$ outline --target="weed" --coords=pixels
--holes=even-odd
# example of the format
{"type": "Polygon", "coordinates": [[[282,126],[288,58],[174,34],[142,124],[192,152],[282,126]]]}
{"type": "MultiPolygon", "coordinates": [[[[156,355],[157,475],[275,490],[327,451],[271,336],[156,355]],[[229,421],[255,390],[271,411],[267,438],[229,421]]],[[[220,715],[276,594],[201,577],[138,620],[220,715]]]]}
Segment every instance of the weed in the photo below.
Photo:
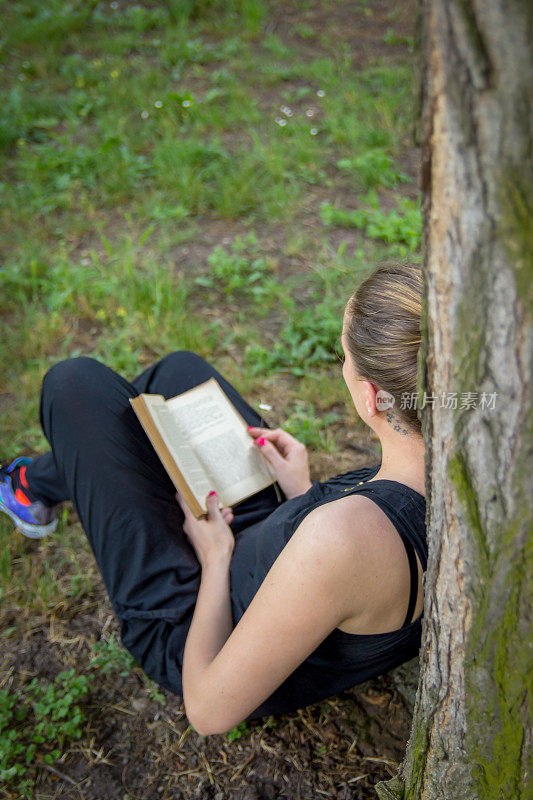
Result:
{"type": "Polygon", "coordinates": [[[227,740],[231,742],[236,740],[249,733],[249,729],[246,721],[243,721],[229,731],[226,735],[227,740]]]}
{"type": "Polygon", "coordinates": [[[391,158],[383,148],[369,150],[354,158],[345,158],[337,161],[337,167],[341,170],[345,171],[354,177],[358,186],[363,190],[367,190],[379,185],[390,187],[394,186],[399,182],[411,182],[410,178],[393,168],[391,158]]]}
{"type": "Polygon", "coordinates": [[[314,38],[315,34],[315,30],[309,25],[305,23],[299,23],[294,26],[294,30],[297,35],[306,40],[314,38]]]}
{"type": "Polygon", "coordinates": [[[263,23],[266,13],[265,3],[261,0],[234,0],[229,5],[233,5],[237,14],[239,14],[245,29],[249,33],[257,36],[263,23]]]}
{"type": "Polygon", "coordinates": [[[150,173],[151,165],[143,155],[135,153],[130,143],[124,137],[109,134],[97,144],[80,144],[72,147],[68,140],[57,137],[53,145],[45,143],[38,145],[21,146],[16,164],[16,174],[21,185],[26,187],[25,198],[32,209],[44,214],[73,205],[77,194],[81,192],[91,192],[97,188],[100,201],[104,203],[121,199],[133,192],[144,176],[150,173]]]}
{"type": "Polygon", "coordinates": [[[35,141],[46,141],[60,121],[57,115],[57,105],[53,96],[44,92],[36,96],[29,95],[19,87],[14,87],[1,95],[0,114],[0,151],[9,147],[19,140],[30,137],[35,141]]]}
{"type": "Polygon", "coordinates": [[[272,266],[265,257],[258,257],[257,239],[253,230],[244,237],[236,236],[228,251],[220,245],[216,246],[207,259],[210,269],[210,274],[196,278],[195,283],[200,286],[211,288],[221,285],[226,295],[231,298],[237,293],[243,298],[248,296],[254,300],[261,302],[271,296],[279,293],[279,285],[272,277],[272,266]]]}
{"type": "Polygon", "coordinates": [[[190,212],[203,213],[214,210],[224,217],[233,217],[259,209],[267,216],[280,216],[287,205],[287,199],[295,196],[296,187],[291,185],[279,162],[263,144],[255,133],[250,133],[251,142],[236,146],[232,153],[223,147],[218,137],[207,141],[179,139],[174,133],[157,144],[153,158],[153,166],[157,190],[166,192],[169,202],[179,200],[190,212]]]}
{"type": "Polygon", "coordinates": [[[336,452],[338,448],[333,434],[327,430],[330,425],[341,420],[340,416],[337,412],[322,413],[318,415],[313,404],[302,401],[298,401],[286,419],[283,427],[307,446],[319,451],[336,452]]]}
{"type": "MultiPolygon", "coordinates": [[[[133,657],[116,638],[115,634],[111,633],[109,637],[93,644],[93,654],[88,667],[100,670],[105,674],[116,673],[122,677],[127,677],[136,667],[136,663],[133,657]]],[[[143,682],[147,695],[151,701],[156,702],[161,705],[166,705],[166,701],[157,684],[147,677],[144,673],[140,672],[140,676],[143,682]]]]}
{"type": "Polygon", "coordinates": [[[108,640],[103,639],[99,642],[94,643],[93,648],[95,655],[91,658],[90,667],[96,667],[105,673],[118,672],[120,676],[127,676],[135,666],[135,660],[127,650],[116,639],[114,633],[111,633],[108,640]]]}
{"type": "Polygon", "coordinates": [[[389,28],[386,33],[382,38],[385,43],[392,46],[404,44],[408,46],[408,51],[412,54],[414,47],[414,40],[412,36],[407,36],[396,34],[392,28],[389,28]]]}
{"type": "Polygon", "coordinates": [[[354,210],[346,210],[337,208],[332,203],[324,202],[321,206],[321,218],[326,226],[356,227],[363,230],[369,238],[380,239],[388,243],[405,243],[411,252],[417,251],[420,244],[422,229],[422,220],[420,208],[420,203],[415,203],[405,198],[399,200],[397,208],[388,213],[382,212],[379,206],[377,196],[373,191],[363,200],[371,204],[370,208],[362,208],[354,210]]]}
{"type": "Polygon", "coordinates": [[[82,736],[85,716],[79,705],[87,696],[91,688],[92,678],[78,674],[72,669],[60,673],[52,683],[44,684],[34,679],[26,686],[15,692],[0,691],[0,779],[20,792],[22,796],[32,797],[32,777],[41,763],[52,764],[60,758],[67,743],[82,736]]]}
{"type": "Polygon", "coordinates": [[[79,571],[71,577],[69,586],[66,592],[66,596],[71,599],[78,600],[89,592],[91,588],[92,582],[83,572],[79,571]]]}
{"type": "Polygon", "coordinates": [[[166,700],[163,694],[159,690],[159,688],[157,684],[149,679],[142,672],[143,681],[145,686],[145,690],[149,699],[153,702],[155,702],[162,706],[166,706],[166,700]]]}
{"type": "Polygon", "coordinates": [[[173,18],[182,22],[188,19],[199,19],[213,16],[222,23],[231,24],[241,27],[247,32],[253,35],[257,34],[263,22],[266,13],[266,9],[263,0],[167,0],[167,4],[173,18]]]}
{"type": "Polygon", "coordinates": [[[174,220],[182,220],[189,216],[189,212],[186,207],[182,204],[173,205],[169,206],[157,203],[159,204],[154,205],[151,211],[151,218],[158,221],[171,219],[174,220]]]}
{"type": "Polygon", "coordinates": [[[310,308],[305,308],[299,311],[291,311],[290,318],[281,329],[276,339],[270,348],[260,345],[251,345],[246,352],[246,361],[254,374],[262,372],[286,371],[298,376],[303,376],[312,369],[337,360],[336,349],[342,316],[340,304],[335,305],[330,303],[321,302],[310,308]]]}
{"type": "Polygon", "coordinates": [[[286,59],[290,57],[292,53],[291,48],[283,42],[281,38],[274,34],[269,34],[262,40],[262,47],[270,53],[274,57],[277,59],[286,59]]]}

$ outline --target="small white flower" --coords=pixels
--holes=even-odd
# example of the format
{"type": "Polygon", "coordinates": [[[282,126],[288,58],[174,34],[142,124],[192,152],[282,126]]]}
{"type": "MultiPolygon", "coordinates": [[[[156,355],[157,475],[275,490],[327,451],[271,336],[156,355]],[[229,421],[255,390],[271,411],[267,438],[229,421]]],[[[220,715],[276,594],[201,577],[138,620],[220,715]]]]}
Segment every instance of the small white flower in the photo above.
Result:
{"type": "Polygon", "coordinates": [[[275,121],[280,127],[284,127],[287,123],[287,122],[288,121],[283,118],[277,117],[275,121]]]}
{"type": "Polygon", "coordinates": [[[310,133],[310,134],[314,136],[317,135],[318,131],[318,129],[316,128],[311,128],[310,133]]]}
{"type": "Polygon", "coordinates": [[[293,112],[291,108],[287,106],[283,106],[279,109],[288,117],[291,117],[293,114],[293,112]]]}
{"type": "Polygon", "coordinates": [[[318,97],[323,98],[325,96],[325,92],[322,90],[318,90],[316,93],[318,97]]]}
{"type": "Polygon", "coordinates": [[[157,108],[161,108],[163,104],[162,101],[158,100],[156,102],[155,100],[154,106],[157,108]]]}
{"type": "Polygon", "coordinates": [[[305,113],[307,117],[311,117],[315,114],[314,109],[310,108],[308,108],[305,113]]]}
{"type": "Polygon", "coordinates": [[[114,1],[110,3],[110,7],[114,10],[118,9],[118,2],[114,1]]]}
{"type": "Polygon", "coordinates": [[[147,119],[149,116],[149,112],[145,110],[141,112],[141,118],[143,119],[147,119]]]}
{"type": "Polygon", "coordinates": [[[182,106],[186,108],[190,106],[190,100],[185,99],[185,100],[182,101],[182,106]]]}
{"type": "Polygon", "coordinates": [[[272,409],[272,406],[266,403],[262,402],[261,401],[258,405],[259,409],[269,411],[272,409]]]}

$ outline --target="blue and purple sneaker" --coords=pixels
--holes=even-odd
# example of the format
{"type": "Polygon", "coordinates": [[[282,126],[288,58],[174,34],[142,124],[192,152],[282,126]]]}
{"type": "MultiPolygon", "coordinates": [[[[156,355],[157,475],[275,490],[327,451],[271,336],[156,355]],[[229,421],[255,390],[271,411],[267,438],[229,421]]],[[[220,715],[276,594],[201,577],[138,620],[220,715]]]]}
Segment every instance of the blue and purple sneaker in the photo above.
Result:
{"type": "Polygon", "coordinates": [[[26,486],[25,473],[27,465],[31,463],[31,459],[26,457],[18,457],[10,465],[0,468],[0,510],[9,515],[18,529],[25,535],[31,538],[41,538],[53,532],[57,525],[57,519],[54,508],[47,507],[39,501],[32,500],[26,496],[22,487],[26,486]],[[14,490],[10,475],[17,469],[20,486],[14,490]]]}

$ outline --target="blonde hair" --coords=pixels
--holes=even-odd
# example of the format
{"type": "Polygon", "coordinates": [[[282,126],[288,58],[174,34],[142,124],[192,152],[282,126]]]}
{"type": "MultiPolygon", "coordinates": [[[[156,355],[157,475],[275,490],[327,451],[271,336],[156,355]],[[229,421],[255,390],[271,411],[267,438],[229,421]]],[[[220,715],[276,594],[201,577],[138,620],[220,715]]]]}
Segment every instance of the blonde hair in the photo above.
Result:
{"type": "Polygon", "coordinates": [[[395,266],[384,265],[377,268],[356,290],[348,302],[346,311],[348,323],[345,329],[345,336],[350,354],[361,377],[390,393],[394,398],[393,410],[414,433],[421,435],[421,423],[417,415],[416,402],[411,401],[417,390],[417,356],[421,342],[420,319],[421,321],[423,279],[420,264],[400,264],[395,266]],[[405,392],[410,402],[401,404],[405,392]]]}

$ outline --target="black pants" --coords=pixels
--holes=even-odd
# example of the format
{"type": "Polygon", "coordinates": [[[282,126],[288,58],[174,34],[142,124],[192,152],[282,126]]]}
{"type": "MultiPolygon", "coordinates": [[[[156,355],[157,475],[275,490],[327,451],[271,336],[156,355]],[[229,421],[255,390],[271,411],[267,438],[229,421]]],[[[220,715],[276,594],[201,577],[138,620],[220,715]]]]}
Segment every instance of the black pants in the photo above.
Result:
{"type": "MultiPolygon", "coordinates": [[[[63,361],[51,368],[43,382],[41,401],[41,424],[52,451],[37,458],[28,466],[26,474],[31,491],[49,506],[68,499],[73,502],[87,536],[120,624],[123,643],[149,677],[178,695],[182,694],[181,669],[185,641],[193,612],[200,579],[200,567],[193,549],[182,529],[183,514],[176,501],[174,488],[130,406],[129,398],[141,393],[157,393],[170,398],[214,377],[249,425],[259,425],[260,417],[215,369],[193,352],[181,351],[165,357],[130,383],[96,360],[84,357],[63,361]]],[[[279,503],[272,486],[235,506],[232,529],[236,537],[245,528],[267,516],[279,503]]]]}

